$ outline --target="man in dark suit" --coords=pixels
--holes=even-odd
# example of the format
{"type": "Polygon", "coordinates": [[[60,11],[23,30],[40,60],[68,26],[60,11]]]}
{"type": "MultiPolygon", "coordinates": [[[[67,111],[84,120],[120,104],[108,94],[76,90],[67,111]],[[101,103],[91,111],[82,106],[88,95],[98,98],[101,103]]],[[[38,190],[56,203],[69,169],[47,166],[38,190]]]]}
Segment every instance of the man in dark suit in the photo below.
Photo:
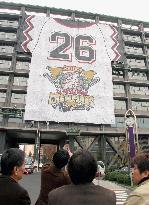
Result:
{"type": "Polygon", "coordinates": [[[0,205],[30,205],[31,203],[29,196],[27,192],[24,188],[20,186],[18,182],[22,177],[24,170],[24,152],[16,148],[10,148],[3,153],[1,160],[1,170],[2,174],[0,177],[0,205]]]}
{"type": "Polygon", "coordinates": [[[97,170],[97,163],[93,156],[87,151],[82,150],[77,152],[72,155],[68,164],[68,172],[70,177],[73,184],[64,186],[53,191],[49,193],[48,200],[48,205],[70,205],[68,204],[75,205],[116,205],[116,197],[114,192],[110,190],[97,185],[94,185],[92,182],[95,177],[97,170]]]}

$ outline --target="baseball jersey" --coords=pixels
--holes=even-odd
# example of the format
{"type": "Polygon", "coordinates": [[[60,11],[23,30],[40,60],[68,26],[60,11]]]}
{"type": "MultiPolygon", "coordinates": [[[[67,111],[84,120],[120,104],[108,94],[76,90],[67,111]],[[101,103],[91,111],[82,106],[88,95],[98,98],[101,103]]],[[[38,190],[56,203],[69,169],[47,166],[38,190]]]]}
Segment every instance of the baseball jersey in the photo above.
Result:
{"type": "Polygon", "coordinates": [[[110,25],[91,22],[85,22],[37,16],[30,16],[27,21],[28,27],[24,33],[26,39],[22,44],[22,48],[31,51],[32,55],[29,78],[27,95],[25,113],[25,120],[47,121],[66,122],[84,123],[105,124],[111,124],[115,122],[114,111],[113,91],[112,80],[112,74],[111,61],[120,59],[120,55],[117,50],[118,42],[116,39],[117,31],[115,27],[110,25]]]}

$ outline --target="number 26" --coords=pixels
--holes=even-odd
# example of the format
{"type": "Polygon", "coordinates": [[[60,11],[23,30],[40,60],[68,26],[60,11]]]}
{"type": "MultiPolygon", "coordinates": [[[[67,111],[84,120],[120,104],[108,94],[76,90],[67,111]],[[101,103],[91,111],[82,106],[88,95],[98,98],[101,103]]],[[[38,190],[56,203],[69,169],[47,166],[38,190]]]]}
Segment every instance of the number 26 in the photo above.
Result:
{"type": "Polygon", "coordinates": [[[50,54],[48,58],[49,60],[56,59],[54,60],[68,61],[72,61],[72,53],[68,51],[72,46],[74,42],[73,50],[74,48],[74,54],[77,61],[81,63],[87,63],[92,64],[96,59],[96,50],[92,48],[96,43],[92,36],[83,35],[79,35],[74,38],[68,34],[66,33],[65,33],[56,32],[52,34],[49,40],[50,40],[50,43],[54,43],[59,44],[57,43],[61,40],[59,39],[63,39],[63,43],[50,52],[50,54]],[[67,54],[66,52],[67,51],[67,54]]]}

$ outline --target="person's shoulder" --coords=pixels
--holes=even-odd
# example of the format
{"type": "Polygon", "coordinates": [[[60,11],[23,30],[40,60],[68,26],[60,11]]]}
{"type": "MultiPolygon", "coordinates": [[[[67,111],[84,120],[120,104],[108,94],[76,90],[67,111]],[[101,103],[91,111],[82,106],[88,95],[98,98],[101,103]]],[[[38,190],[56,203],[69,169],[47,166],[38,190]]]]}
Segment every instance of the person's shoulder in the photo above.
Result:
{"type": "Polygon", "coordinates": [[[27,190],[18,183],[14,183],[13,188],[14,186],[14,192],[15,190],[16,194],[20,195],[24,194],[27,195],[25,194],[29,195],[28,194],[27,190]]]}
{"type": "Polygon", "coordinates": [[[101,194],[107,195],[107,197],[115,197],[115,192],[114,191],[98,185],[95,185],[95,187],[96,191],[100,193],[101,194]]]}
{"type": "Polygon", "coordinates": [[[94,186],[96,189],[102,191],[100,190],[107,192],[113,193],[114,191],[111,190],[102,186],[98,185],[94,185],[94,186]]]}
{"type": "Polygon", "coordinates": [[[18,197],[20,202],[20,204],[29,205],[31,204],[31,200],[28,193],[26,189],[24,188],[19,184],[18,185],[19,189],[18,193],[18,197]]]}
{"type": "Polygon", "coordinates": [[[20,185],[20,184],[10,177],[8,177],[4,176],[3,178],[2,176],[0,180],[3,180],[5,182],[5,186],[6,186],[10,188],[12,193],[14,193],[15,191],[16,195],[20,195],[20,194],[28,192],[20,185]]]}
{"type": "Polygon", "coordinates": [[[139,186],[133,191],[132,191],[130,195],[132,196],[133,195],[142,196],[140,195],[148,194],[149,186],[149,182],[144,184],[143,184],[139,186]]]}
{"type": "Polygon", "coordinates": [[[8,176],[2,175],[0,177],[0,181],[2,184],[5,183],[5,185],[13,187],[18,187],[18,184],[15,180],[8,176]]]}
{"type": "Polygon", "coordinates": [[[45,165],[44,163],[41,170],[44,170],[50,167],[52,165],[50,163],[46,163],[45,165]]]}
{"type": "Polygon", "coordinates": [[[58,195],[62,193],[62,194],[70,190],[73,185],[71,184],[67,185],[65,185],[55,189],[50,192],[49,191],[49,196],[51,196],[58,195]]]}
{"type": "Polygon", "coordinates": [[[27,198],[28,200],[28,197],[30,201],[30,198],[27,190],[19,184],[18,185],[19,190],[18,193],[21,198],[24,197],[22,198],[27,198]]]}
{"type": "Polygon", "coordinates": [[[27,190],[23,187],[23,186],[18,183],[17,184],[19,189],[24,192],[25,191],[27,190]]]}
{"type": "Polygon", "coordinates": [[[50,163],[47,163],[43,165],[41,170],[41,174],[48,173],[52,171],[52,168],[50,163]]]}
{"type": "Polygon", "coordinates": [[[64,185],[60,187],[53,190],[54,191],[58,193],[59,192],[64,192],[71,189],[71,187],[75,186],[72,184],[68,184],[70,185],[64,185]]]}

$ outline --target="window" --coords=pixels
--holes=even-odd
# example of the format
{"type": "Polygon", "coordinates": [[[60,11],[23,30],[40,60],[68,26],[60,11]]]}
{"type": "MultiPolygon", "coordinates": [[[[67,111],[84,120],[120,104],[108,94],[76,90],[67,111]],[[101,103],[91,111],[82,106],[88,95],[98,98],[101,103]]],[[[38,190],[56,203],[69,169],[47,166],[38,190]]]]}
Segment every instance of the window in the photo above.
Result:
{"type": "Polygon", "coordinates": [[[132,110],[137,111],[137,110],[140,111],[149,111],[149,102],[145,102],[141,101],[143,102],[139,101],[132,101],[132,110]]]}
{"type": "Polygon", "coordinates": [[[146,86],[130,86],[130,92],[133,96],[135,94],[138,95],[149,95],[149,88],[146,86]]]}
{"type": "Polygon", "coordinates": [[[128,37],[132,40],[131,41],[137,42],[141,42],[141,40],[140,36],[130,36],[128,37]]]}
{"type": "Polygon", "coordinates": [[[121,85],[117,84],[118,85],[114,84],[113,86],[113,90],[114,94],[122,93],[123,95],[125,93],[124,86],[125,85],[121,85]]]}
{"type": "Polygon", "coordinates": [[[0,102],[5,102],[6,97],[6,93],[0,92],[0,102]]]}
{"type": "Polygon", "coordinates": [[[131,71],[133,72],[128,72],[128,75],[129,79],[135,80],[146,81],[147,79],[147,74],[145,72],[135,71],[131,71]]]}
{"type": "Polygon", "coordinates": [[[6,33],[2,32],[0,32],[0,39],[5,39],[6,37],[6,33]]]}
{"type": "Polygon", "coordinates": [[[7,85],[8,83],[9,76],[0,76],[0,84],[2,84],[7,85]]]}
{"type": "Polygon", "coordinates": [[[144,68],[145,67],[145,63],[144,60],[140,60],[136,59],[136,67],[140,68],[144,68]]]}
{"type": "Polygon", "coordinates": [[[17,27],[18,26],[18,22],[16,21],[7,21],[7,25],[10,27],[17,27]]]}
{"type": "Polygon", "coordinates": [[[16,34],[14,33],[6,33],[6,38],[10,40],[14,40],[16,38],[16,34]]]}
{"type": "Polygon", "coordinates": [[[0,60],[0,64],[4,64],[5,62],[5,60],[0,60]]]}
{"type": "Polygon", "coordinates": [[[24,94],[12,93],[11,99],[11,103],[18,103],[25,104],[25,102],[26,94],[24,94]]]}
{"type": "Polygon", "coordinates": [[[0,114],[0,121],[1,123],[3,119],[3,115],[1,114],[0,114]]]}
{"type": "Polygon", "coordinates": [[[28,78],[24,77],[14,77],[14,81],[13,85],[23,86],[27,86],[27,84],[28,78]]]}
{"type": "Polygon", "coordinates": [[[149,37],[146,37],[145,40],[146,43],[149,43],[149,37]]]}
{"type": "Polygon", "coordinates": [[[123,37],[125,41],[130,41],[137,42],[141,42],[141,40],[140,36],[133,36],[124,34],[123,37]]]}
{"type": "Polygon", "coordinates": [[[117,110],[126,110],[126,102],[121,100],[114,100],[115,108],[117,110]]]}
{"type": "Polygon", "coordinates": [[[0,25],[4,25],[5,24],[5,20],[0,20],[0,25]]]}
{"type": "Polygon", "coordinates": [[[0,61],[0,68],[10,68],[11,66],[11,61],[1,60],[0,61]]]}
{"type": "Polygon", "coordinates": [[[0,52],[5,53],[6,52],[6,48],[4,47],[0,47],[0,52]]]}
{"type": "Polygon", "coordinates": [[[30,64],[29,62],[23,62],[24,69],[25,69],[29,70],[30,64]]]}
{"type": "Polygon", "coordinates": [[[136,59],[132,59],[134,58],[130,59],[128,57],[127,62],[128,66],[134,68],[132,67],[136,68],[134,67],[140,68],[144,68],[145,67],[145,63],[144,60],[139,59],[141,60],[136,59]]]}
{"type": "Polygon", "coordinates": [[[16,65],[16,69],[22,69],[29,70],[29,67],[30,63],[29,62],[25,62],[17,61],[16,65]]]}
{"type": "Polygon", "coordinates": [[[0,46],[0,52],[3,53],[13,53],[13,47],[11,46],[0,46]]]}
{"type": "Polygon", "coordinates": [[[148,128],[149,126],[149,118],[137,118],[137,122],[138,128],[148,128]]]}
{"type": "Polygon", "coordinates": [[[135,64],[135,59],[127,59],[127,64],[131,67],[135,67],[136,63],[135,64]]]}
{"type": "Polygon", "coordinates": [[[12,118],[12,117],[8,119],[8,122],[15,123],[22,123],[22,119],[20,118],[12,118]]]}
{"type": "Polygon", "coordinates": [[[0,39],[8,40],[12,40],[16,39],[16,34],[14,33],[12,33],[0,32],[0,39]]]}
{"type": "Polygon", "coordinates": [[[0,20],[0,25],[3,26],[7,26],[7,20],[0,20]]]}
{"type": "Polygon", "coordinates": [[[112,74],[113,78],[116,78],[123,79],[123,71],[119,70],[112,70],[112,74]]]}
{"type": "Polygon", "coordinates": [[[115,120],[115,124],[112,124],[111,127],[124,127],[125,126],[125,122],[124,117],[116,117],[115,120]]]}
{"type": "Polygon", "coordinates": [[[127,53],[138,54],[143,54],[143,52],[142,48],[138,47],[129,46],[125,46],[125,50],[127,53]]]}

